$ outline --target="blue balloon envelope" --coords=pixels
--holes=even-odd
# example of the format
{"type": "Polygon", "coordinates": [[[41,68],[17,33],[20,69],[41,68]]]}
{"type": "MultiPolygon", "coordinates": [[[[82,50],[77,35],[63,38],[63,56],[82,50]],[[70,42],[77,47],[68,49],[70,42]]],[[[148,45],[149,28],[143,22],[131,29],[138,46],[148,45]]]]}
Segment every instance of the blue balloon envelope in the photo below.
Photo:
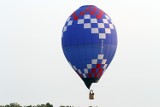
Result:
{"type": "Polygon", "coordinates": [[[94,83],[98,82],[98,81],[111,62],[115,54],[117,46],[117,35],[115,27],[110,17],[104,12],[100,9],[93,5],[85,5],[76,10],[67,20],[63,28],[62,42],[62,46],[64,54],[66,58],[74,70],[80,77],[84,82],[88,89],[90,89],[91,84],[94,83]]]}

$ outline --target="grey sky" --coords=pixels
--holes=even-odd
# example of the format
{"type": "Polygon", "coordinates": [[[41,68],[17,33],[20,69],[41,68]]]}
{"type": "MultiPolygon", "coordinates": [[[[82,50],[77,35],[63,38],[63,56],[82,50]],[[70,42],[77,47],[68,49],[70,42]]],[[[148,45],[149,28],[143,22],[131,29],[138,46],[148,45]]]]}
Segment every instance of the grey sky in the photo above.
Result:
{"type": "Polygon", "coordinates": [[[109,0],[1,0],[0,3],[0,104],[7,104],[13,102],[17,102],[23,105],[33,104],[34,105],[49,102],[56,106],[61,104],[65,105],[86,106],[93,105],[101,107],[160,107],[160,49],[160,32],[159,28],[160,24],[160,2],[157,0],[123,0],[119,1],[115,0],[107,1],[109,0]],[[70,14],[82,5],[86,5],[87,4],[93,4],[105,11],[112,19],[116,27],[118,35],[118,48],[114,59],[109,67],[100,80],[98,84],[94,84],[92,87],[96,95],[95,101],[88,101],[88,91],[81,79],[76,74],[72,69],[64,57],[61,47],[61,42],[62,28],[66,20],[70,14]]]}

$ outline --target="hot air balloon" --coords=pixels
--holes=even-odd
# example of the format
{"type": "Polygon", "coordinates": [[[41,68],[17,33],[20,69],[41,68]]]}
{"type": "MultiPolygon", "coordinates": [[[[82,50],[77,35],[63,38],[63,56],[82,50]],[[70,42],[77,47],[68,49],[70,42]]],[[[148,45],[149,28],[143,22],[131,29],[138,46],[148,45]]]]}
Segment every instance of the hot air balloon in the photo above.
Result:
{"type": "Polygon", "coordinates": [[[84,82],[87,88],[90,89],[92,83],[97,83],[103,74],[110,64],[115,54],[117,46],[117,36],[116,29],[110,17],[103,11],[97,7],[93,5],[84,5],[79,8],[74,12],[70,15],[65,24],[62,31],[62,48],[65,56],[67,60],[71,66],[74,70],[84,82]]]}

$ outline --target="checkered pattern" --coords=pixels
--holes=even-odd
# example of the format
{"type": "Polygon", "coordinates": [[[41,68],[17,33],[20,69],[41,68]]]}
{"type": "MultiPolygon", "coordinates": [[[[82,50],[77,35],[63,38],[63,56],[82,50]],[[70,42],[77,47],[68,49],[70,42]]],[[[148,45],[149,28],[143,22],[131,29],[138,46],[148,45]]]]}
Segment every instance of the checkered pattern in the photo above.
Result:
{"type": "Polygon", "coordinates": [[[92,59],[91,62],[91,64],[87,64],[87,70],[91,72],[88,73],[88,78],[100,78],[103,73],[107,67],[108,63],[107,65],[107,59],[104,59],[104,54],[98,54],[98,57],[96,59],[92,59]]]}
{"type": "Polygon", "coordinates": [[[74,70],[81,76],[79,77],[86,78],[100,78],[103,73],[107,67],[108,66],[107,61],[107,59],[104,59],[104,54],[98,54],[98,57],[96,59],[92,59],[90,64],[87,64],[87,68],[83,69],[77,69],[76,66],[72,65],[71,65],[74,70]]]}
{"type": "Polygon", "coordinates": [[[83,24],[84,29],[90,29],[92,34],[98,34],[100,40],[101,39],[105,39],[107,35],[107,34],[111,34],[111,30],[114,29],[114,25],[112,23],[110,18],[106,15],[104,16],[107,17],[101,20],[103,21],[96,19],[98,18],[92,18],[90,14],[86,14],[88,15],[84,15],[83,19],[78,19],[77,25],[78,24],[83,24]]]}
{"type": "Polygon", "coordinates": [[[73,22],[73,19],[72,21],[70,16],[67,20],[67,21],[63,29],[63,32],[67,31],[68,26],[71,26],[73,22]]]}
{"type": "Polygon", "coordinates": [[[85,74],[89,73],[84,70],[84,73],[81,69],[77,69],[76,66],[72,65],[74,66],[71,65],[74,70],[78,73],[80,77],[85,78],[87,78],[87,75],[85,74]]]}

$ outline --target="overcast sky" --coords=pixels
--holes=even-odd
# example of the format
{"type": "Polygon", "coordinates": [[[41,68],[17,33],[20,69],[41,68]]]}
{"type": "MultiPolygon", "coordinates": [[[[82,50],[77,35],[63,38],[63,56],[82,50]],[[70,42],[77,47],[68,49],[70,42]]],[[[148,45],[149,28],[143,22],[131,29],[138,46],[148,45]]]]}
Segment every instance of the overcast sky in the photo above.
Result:
{"type": "Polygon", "coordinates": [[[17,102],[22,105],[34,105],[49,102],[56,106],[63,105],[71,105],[84,107],[90,106],[89,105],[101,107],[160,107],[160,38],[160,4],[159,0],[0,0],[0,105],[8,104],[12,102],[17,102]],[[62,29],[68,16],[74,11],[82,5],[86,5],[87,4],[95,5],[105,11],[112,19],[116,27],[118,35],[118,46],[116,54],[111,64],[100,80],[98,84],[94,84],[91,88],[95,91],[95,101],[89,101],[88,96],[89,92],[82,81],[73,70],[68,63],[65,58],[62,51],[61,44],[62,29]]]}

